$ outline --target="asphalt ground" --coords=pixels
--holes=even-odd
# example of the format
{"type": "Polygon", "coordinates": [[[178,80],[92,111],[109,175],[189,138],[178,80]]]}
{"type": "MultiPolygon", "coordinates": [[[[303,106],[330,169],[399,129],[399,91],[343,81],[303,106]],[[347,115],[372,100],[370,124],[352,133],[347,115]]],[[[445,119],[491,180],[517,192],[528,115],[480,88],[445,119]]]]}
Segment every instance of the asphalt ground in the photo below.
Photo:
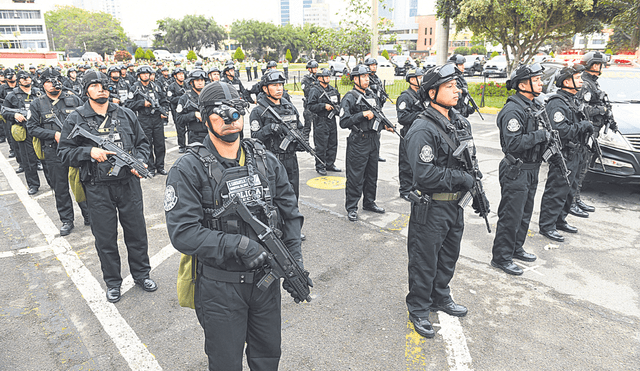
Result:
{"type": "MultiPolygon", "coordinates": [[[[407,290],[406,240],[409,204],[398,197],[397,164],[398,137],[388,132],[382,133],[381,156],[388,161],[380,163],[377,202],[388,211],[382,215],[361,211],[359,222],[349,222],[344,209],[344,171],[326,179],[315,172],[313,157],[299,152],[301,198],[299,207],[305,217],[303,253],[314,284],[311,303],[296,304],[282,291],[282,370],[638,370],[640,362],[640,305],[638,300],[640,259],[639,188],[609,184],[588,184],[582,196],[598,210],[587,219],[569,217],[569,223],[579,228],[579,234],[565,236],[567,242],[556,244],[539,235],[537,225],[539,206],[548,168],[543,164],[526,250],[539,256],[535,263],[518,263],[526,270],[523,276],[513,278],[489,265],[500,196],[496,167],[501,158],[495,115],[487,114],[484,122],[475,114],[471,118],[485,190],[493,208],[489,220],[494,233],[488,234],[483,221],[468,208],[460,257],[451,287],[455,301],[470,308],[468,316],[458,319],[439,312],[430,314],[438,335],[433,339],[423,339],[411,328],[404,300],[407,290]]],[[[60,225],[52,194],[41,173],[42,186],[37,196],[27,196],[24,175],[15,175],[16,161],[8,158],[8,144],[0,144],[0,224],[4,236],[0,248],[0,370],[206,370],[203,333],[193,310],[179,307],[175,287],[180,255],[170,245],[163,214],[164,176],[142,181],[153,278],[159,285],[158,291],[149,294],[131,283],[121,229],[119,241],[124,281],[122,300],[114,305],[106,302],[99,262],[89,227],[85,227],[76,205],[76,227],[71,235],[61,238],[56,233],[60,225]]],[[[179,157],[174,129],[171,124],[167,128],[167,169],[179,157]]],[[[340,128],[337,166],[343,169],[347,131],[340,128]]],[[[395,109],[387,103],[384,112],[395,122],[395,109]]],[[[301,112],[301,96],[292,97],[301,112]]]]}

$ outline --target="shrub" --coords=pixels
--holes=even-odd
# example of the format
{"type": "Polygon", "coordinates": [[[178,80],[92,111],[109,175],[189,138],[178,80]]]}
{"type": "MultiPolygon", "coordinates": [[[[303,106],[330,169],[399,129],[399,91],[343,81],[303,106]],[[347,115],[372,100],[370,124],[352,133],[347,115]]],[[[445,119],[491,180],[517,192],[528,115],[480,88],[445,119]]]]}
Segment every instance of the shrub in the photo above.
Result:
{"type": "Polygon", "coordinates": [[[131,55],[128,51],[124,50],[119,50],[115,52],[114,56],[114,60],[117,61],[126,61],[131,60],[132,56],[131,55]]]}
{"type": "Polygon", "coordinates": [[[235,59],[241,62],[244,60],[245,56],[245,55],[241,49],[242,48],[238,47],[235,52],[233,56],[233,59],[235,59]]]}
{"type": "Polygon", "coordinates": [[[462,46],[460,47],[459,47],[454,50],[454,54],[470,55],[470,49],[466,47],[462,46]]]}
{"type": "Polygon", "coordinates": [[[192,50],[190,50],[187,54],[186,58],[188,59],[186,60],[192,61],[197,60],[197,56],[195,52],[192,50]]]}
{"type": "Polygon", "coordinates": [[[487,51],[485,46],[481,45],[475,45],[470,48],[470,54],[486,55],[487,51]]]}
{"type": "Polygon", "coordinates": [[[150,49],[145,52],[145,59],[152,61],[155,61],[155,56],[151,50],[150,49]]]}
{"type": "Polygon", "coordinates": [[[499,53],[495,51],[491,53],[490,58],[494,58],[494,57],[499,55],[499,53]]]}
{"type": "Polygon", "coordinates": [[[343,85],[353,86],[354,84],[352,80],[350,79],[350,75],[348,74],[343,74],[340,80],[340,83],[343,85]]]}
{"type": "Polygon", "coordinates": [[[140,47],[138,47],[135,52],[135,59],[138,60],[142,59],[146,59],[146,58],[144,50],[140,47]]]}
{"type": "Polygon", "coordinates": [[[390,58],[389,54],[387,50],[383,50],[383,53],[382,51],[381,56],[385,57],[388,61],[390,58]]]}
{"type": "Polygon", "coordinates": [[[492,81],[485,83],[469,83],[468,87],[470,94],[479,96],[483,94],[482,93],[483,87],[485,87],[485,97],[507,97],[515,94],[515,90],[507,91],[505,83],[497,83],[492,81]]]}
{"type": "Polygon", "coordinates": [[[291,62],[293,58],[291,53],[290,49],[287,49],[286,53],[285,58],[287,61],[291,62]]]}

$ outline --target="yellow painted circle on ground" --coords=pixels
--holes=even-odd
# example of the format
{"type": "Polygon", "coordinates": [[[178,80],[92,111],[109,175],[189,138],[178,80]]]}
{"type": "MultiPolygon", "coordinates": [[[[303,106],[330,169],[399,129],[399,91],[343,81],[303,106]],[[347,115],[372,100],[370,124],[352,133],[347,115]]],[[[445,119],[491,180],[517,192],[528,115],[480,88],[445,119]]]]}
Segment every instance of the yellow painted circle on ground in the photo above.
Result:
{"type": "Polygon", "coordinates": [[[346,178],[337,176],[323,176],[319,177],[313,178],[307,181],[307,185],[313,188],[328,190],[344,189],[346,182],[346,178]]]}

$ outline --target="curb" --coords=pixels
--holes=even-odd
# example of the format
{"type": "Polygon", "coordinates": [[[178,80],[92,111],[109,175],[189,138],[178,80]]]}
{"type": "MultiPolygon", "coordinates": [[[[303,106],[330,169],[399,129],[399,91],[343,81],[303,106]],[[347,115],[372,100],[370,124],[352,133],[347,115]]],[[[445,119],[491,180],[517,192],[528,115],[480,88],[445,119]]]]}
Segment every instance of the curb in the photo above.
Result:
{"type": "Polygon", "coordinates": [[[501,108],[493,107],[482,107],[478,110],[482,113],[491,114],[498,114],[501,110],[501,108]]]}

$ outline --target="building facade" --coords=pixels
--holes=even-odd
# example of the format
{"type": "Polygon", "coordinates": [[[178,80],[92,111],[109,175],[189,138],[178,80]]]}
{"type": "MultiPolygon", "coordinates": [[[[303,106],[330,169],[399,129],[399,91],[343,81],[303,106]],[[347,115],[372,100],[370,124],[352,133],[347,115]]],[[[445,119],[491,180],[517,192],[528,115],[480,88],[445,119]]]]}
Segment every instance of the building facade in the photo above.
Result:
{"type": "Polygon", "coordinates": [[[73,0],[73,6],[89,11],[94,12],[103,12],[107,13],[111,15],[118,20],[122,21],[121,15],[120,0],[73,0]]]}
{"type": "Polygon", "coordinates": [[[322,27],[328,28],[331,26],[330,21],[330,6],[322,0],[318,0],[311,4],[309,8],[304,8],[304,24],[313,24],[322,27]]]}
{"type": "Polygon", "coordinates": [[[33,1],[22,1],[0,0],[0,49],[6,51],[26,51],[45,52],[49,51],[49,46],[43,11],[41,7],[33,1]]]}

